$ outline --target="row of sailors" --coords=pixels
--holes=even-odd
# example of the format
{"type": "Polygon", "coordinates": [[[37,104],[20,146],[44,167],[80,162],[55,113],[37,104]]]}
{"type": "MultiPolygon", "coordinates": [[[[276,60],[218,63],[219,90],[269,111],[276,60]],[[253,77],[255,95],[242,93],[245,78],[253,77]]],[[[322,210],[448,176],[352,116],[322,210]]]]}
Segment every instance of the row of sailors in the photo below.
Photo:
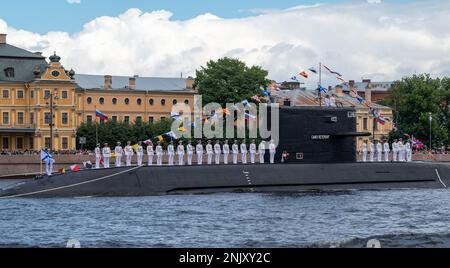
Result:
{"type": "MultiPolygon", "coordinates": [[[[257,146],[254,140],[251,144],[248,151],[245,141],[239,145],[237,141],[230,147],[227,140],[222,147],[219,141],[213,146],[211,141],[208,141],[206,148],[207,162],[210,166],[213,162],[213,156],[216,164],[220,164],[223,153],[223,163],[228,164],[230,152],[232,155],[233,164],[237,164],[239,151],[241,154],[241,160],[243,164],[247,164],[247,155],[249,151],[250,161],[254,165],[257,153],[259,156],[259,163],[263,164],[265,160],[266,144],[264,141],[257,146]]],[[[194,150],[197,155],[197,164],[202,166],[203,160],[204,148],[202,142],[199,141],[195,148],[189,140],[186,149],[181,140],[176,151],[178,158],[178,165],[185,165],[184,155],[187,154],[187,164],[192,165],[194,150]]],[[[165,152],[160,141],[154,149],[153,144],[149,144],[146,149],[147,153],[148,161],[149,166],[153,165],[154,156],[156,155],[156,165],[162,166],[162,159],[164,154],[168,154],[168,163],[170,166],[174,165],[175,149],[172,141],[168,146],[165,152]]],[[[122,163],[122,156],[125,155],[125,162],[126,166],[131,166],[132,158],[135,153],[130,141],[124,149],[119,141],[114,149],[115,159],[115,167],[121,167],[122,163]]],[[[103,149],[98,143],[95,150],[96,160],[96,168],[100,168],[100,163],[103,156],[104,168],[110,168],[110,160],[112,155],[110,147],[105,142],[103,149]]],[[[141,141],[136,149],[137,161],[137,166],[143,166],[143,161],[144,151],[141,141]]],[[[272,140],[269,144],[270,163],[273,164],[276,152],[276,146],[272,140]]]]}
{"type": "Polygon", "coordinates": [[[375,158],[375,152],[377,155],[377,161],[379,162],[383,161],[383,153],[384,155],[384,161],[389,163],[390,159],[391,147],[392,149],[392,162],[412,162],[412,148],[409,142],[404,143],[402,139],[398,140],[400,141],[394,140],[391,146],[388,142],[383,143],[379,142],[367,144],[367,141],[364,142],[362,146],[362,161],[367,163],[367,152],[369,152],[370,162],[374,162],[375,158]]]}

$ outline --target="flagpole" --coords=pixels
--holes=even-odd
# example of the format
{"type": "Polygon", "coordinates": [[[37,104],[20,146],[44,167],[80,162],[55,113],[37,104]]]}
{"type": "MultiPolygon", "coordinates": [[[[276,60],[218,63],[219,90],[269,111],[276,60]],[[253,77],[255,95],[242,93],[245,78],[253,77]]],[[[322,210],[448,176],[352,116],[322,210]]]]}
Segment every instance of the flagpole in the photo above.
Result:
{"type": "Polygon", "coordinates": [[[41,157],[42,153],[42,148],[41,146],[39,152],[40,166],[40,174],[42,177],[43,171],[42,161],[41,157]]]}
{"type": "Polygon", "coordinates": [[[96,134],[96,145],[99,144],[98,137],[98,129],[97,114],[97,110],[96,106],[94,106],[95,108],[95,114],[96,112],[95,118],[96,134]]]}
{"type": "Polygon", "coordinates": [[[322,71],[321,73],[322,65],[320,61],[319,64],[319,104],[321,108],[322,106],[322,101],[321,86],[321,79],[322,71]]]}

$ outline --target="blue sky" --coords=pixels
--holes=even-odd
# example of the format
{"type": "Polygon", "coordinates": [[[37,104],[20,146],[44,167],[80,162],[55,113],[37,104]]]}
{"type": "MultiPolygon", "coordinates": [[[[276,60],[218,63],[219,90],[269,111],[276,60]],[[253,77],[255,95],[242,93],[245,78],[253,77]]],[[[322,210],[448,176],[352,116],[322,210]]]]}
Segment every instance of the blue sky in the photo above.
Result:
{"type": "Polygon", "coordinates": [[[179,20],[188,19],[208,12],[224,18],[236,18],[255,15],[255,10],[274,9],[284,9],[295,6],[302,5],[310,5],[318,2],[323,3],[349,2],[341,0],[80,0],[81,4],[71,4],[66,0],[43,0],[39,1],[21,0],[15,0],[13,1],[1,1],[0,17],[12,27],[40,33],[45,33],[51,31],[62,31],[72,33],[79,31],[85,23],[100,16],[116,16],[131,8],[138,8],[145,12],[163,9],[170,11],[174,14],[172,19],[179,20]]]}

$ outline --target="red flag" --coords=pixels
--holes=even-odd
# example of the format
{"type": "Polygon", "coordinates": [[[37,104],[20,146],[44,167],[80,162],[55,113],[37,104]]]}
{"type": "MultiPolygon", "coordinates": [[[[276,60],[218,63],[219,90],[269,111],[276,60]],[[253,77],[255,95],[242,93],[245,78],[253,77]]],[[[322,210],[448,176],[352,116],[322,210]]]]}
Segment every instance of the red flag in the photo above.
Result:
{"type": "Polygon", "coordinates": [[[305,71],[303,71],[298,74],[304,77],[304,78],[308,78],[308,73],[305,71]]]}

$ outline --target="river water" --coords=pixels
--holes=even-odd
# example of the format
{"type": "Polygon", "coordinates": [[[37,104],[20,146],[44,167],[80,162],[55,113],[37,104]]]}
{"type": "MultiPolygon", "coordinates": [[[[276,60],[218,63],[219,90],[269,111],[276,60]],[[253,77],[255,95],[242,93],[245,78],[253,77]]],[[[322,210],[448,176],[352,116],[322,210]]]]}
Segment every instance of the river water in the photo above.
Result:
{"type": "MultiPolygon", "coordinates": [[[[378,239],[383,247],[450,247],[450,192],[444,189],[438,190],[422,190],[384,191],[363,191],[293,194],[220,194],[131,198],[43,199],[20,199],[0,200],[0,247],[65,247],[68,239],[78,239],[83,247],[364,247],[369,239],[374,238],[378,239]]],[[[0,187],[13,183],[10,181],[0,181],[0,187]]]]}

